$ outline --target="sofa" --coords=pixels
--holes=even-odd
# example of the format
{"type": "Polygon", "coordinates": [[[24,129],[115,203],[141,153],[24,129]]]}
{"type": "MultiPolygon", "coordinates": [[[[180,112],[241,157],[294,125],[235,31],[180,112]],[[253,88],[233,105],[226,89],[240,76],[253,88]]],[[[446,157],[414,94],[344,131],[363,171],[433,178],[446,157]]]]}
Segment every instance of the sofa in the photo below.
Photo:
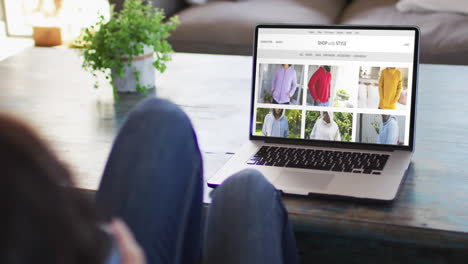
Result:
{"type": "Polygon", "coordinates": [[[172,35],[170,41],[176,52],[184,52],[245,55],[252,55],[253,30],[256,24],[263,23],[327,24],[396,25],[417,25],[421,31],[421,46],[420,59],[421,63],[468,65],[468,15],[446,12],[401,12],[396,7],[397,0],[252,0],[235,0],[231,1],[211,0],[204,4],[192,5],[187,4],[185,0],[171,0],[172,11],[178,15],[182,23],[172,35]],[[173,10],[174,5],[179,6],[179,10],[173,10]]]}

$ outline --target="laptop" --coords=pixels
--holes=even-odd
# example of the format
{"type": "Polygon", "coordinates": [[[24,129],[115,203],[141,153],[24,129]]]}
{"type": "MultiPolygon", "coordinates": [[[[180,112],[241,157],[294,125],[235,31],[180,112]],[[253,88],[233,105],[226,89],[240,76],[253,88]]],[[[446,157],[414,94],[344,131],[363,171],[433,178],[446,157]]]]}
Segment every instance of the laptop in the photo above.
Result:
{"type": "Polygon", "coordinates": [[[416,27],[384,26],[317,26],[295,25],[258,25],[255,30],[249,140],[207,183],[211,187],[216,187],[237,171],[248,168],[259,170],[276,188],[284,193],[299,195],[328,195],[387,201],[394,200],[410,163],[414,147],[419,44],[419,31],[416,27]]]}

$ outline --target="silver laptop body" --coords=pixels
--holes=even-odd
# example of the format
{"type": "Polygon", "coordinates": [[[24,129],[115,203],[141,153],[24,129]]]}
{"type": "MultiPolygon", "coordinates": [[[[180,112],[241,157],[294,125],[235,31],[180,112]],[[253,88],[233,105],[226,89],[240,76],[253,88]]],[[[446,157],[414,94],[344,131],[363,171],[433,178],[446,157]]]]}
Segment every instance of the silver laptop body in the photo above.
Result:
{"type": "Polygon", "coordinates": [[[258,25],[255,30],[251,107],[249,141],[206,183],[211,187],[216,187],[239,170],[250,168],[258,170],[279,190],[285,193],[300,195],[319,194],[389,201],[394,200],[409,165],[414,148],[415,121],[419,44],[419,30],[413,27],[268,25],[258,25]]]}

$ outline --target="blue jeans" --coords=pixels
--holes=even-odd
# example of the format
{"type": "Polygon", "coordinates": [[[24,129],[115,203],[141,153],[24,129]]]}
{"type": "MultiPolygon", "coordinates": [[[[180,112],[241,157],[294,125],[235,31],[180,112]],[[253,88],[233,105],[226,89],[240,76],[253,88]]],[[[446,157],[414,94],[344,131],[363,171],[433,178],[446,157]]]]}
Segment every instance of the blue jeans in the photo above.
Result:
{"type": "Polygon", "coordinates": [[[329,106],[329,101],[325,102],[319,103],[314,102],[314,106],[329,106]]]}
{"type": "Polygon", "coordinates": [[[97,208],[106,217],[120,217],[126,222],[145,252],[148,264],[155,263],[251,263],[297,263],[297,255],[294,237],[285,210],[278,193],[274,188],[259,172],[252,170],[241,171],[229,179],[214,191],[213,200],[204,224],[202,208],[203,176],[202,160],[196,137],[190,121],[183,111],[175,105],[167,101],[159,99],[150,99],[137,106],[130,114],[115,141],[106,166],[96,198],[97,208]]]}

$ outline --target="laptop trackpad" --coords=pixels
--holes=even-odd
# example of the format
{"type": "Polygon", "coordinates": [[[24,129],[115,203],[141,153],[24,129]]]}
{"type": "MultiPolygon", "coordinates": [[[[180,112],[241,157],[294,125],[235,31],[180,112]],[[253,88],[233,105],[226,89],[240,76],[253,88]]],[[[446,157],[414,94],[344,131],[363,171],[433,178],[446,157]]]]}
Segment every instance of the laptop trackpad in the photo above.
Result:
{"type": "Polygon", "coordinates": [[[301,170],[291,170],[285,169],[281,171],[280,175],[276,180],[275,178],[274,184],[277,189],[281,190],[286,193],[300,194],[305,195],[316,190],[325,190],[332,180],[334,176],[333,174],[318,173],[312,172],[305,172],[301,170]]]}

